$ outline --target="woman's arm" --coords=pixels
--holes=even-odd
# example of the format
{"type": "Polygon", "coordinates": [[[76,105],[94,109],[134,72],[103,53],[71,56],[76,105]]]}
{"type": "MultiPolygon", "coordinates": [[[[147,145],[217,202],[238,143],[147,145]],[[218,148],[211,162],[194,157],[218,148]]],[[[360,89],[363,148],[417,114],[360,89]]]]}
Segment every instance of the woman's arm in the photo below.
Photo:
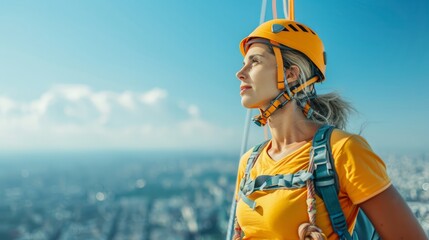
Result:
{"type": "Polygon", "coordinates": [[[414,239],[412,240],[428,239],[422,228],[406,203],[394,187],[390,186],[386,190],[364,202],[359,205],[370,219],[381,238],[389,240],[392,239],[414,239]]]}

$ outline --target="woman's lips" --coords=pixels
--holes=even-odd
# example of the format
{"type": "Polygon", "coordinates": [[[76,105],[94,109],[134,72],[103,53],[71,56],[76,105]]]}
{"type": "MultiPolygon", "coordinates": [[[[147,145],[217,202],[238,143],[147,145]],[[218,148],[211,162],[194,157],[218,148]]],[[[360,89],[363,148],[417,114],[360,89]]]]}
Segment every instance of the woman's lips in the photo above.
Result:
{"type": "Polygon", "coordinates": [[[240,86],[240,95],[244,94],[245,91],[249,89],[251,89],[251,87],[249,86],[240,86]]]}

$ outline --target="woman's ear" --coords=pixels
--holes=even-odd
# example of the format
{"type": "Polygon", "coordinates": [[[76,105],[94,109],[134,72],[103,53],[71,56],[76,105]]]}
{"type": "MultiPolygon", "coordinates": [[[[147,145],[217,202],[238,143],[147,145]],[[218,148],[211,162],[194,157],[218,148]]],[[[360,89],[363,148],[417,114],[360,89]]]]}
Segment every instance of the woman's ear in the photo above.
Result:
{"type": "Polygon", "coordinates": [[[299,78],[300,70],[298,66],[294,65],[293,64],[290,68],[286,69],[285,68],[286,78],[288,83],[292,83],[298,80],[299,78]]]}

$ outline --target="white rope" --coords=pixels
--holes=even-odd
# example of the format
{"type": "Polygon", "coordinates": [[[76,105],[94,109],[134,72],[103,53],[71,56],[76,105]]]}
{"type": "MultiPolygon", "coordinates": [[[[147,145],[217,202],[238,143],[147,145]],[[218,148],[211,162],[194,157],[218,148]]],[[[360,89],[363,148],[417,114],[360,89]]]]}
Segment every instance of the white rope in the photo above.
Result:
{"type": "Polygon", "coordinates": [[[288,19],[287,5],[287,1],[285,0],[283,0],[283,8],[284,18],[287,19],[288,19]]]}
{"type": "Polygon", "coordinates": [[[248,138],[250,125],[252,109],[248,109],[246,114],[244,126],[244,130],[241,147],[240,154],[241,157],[245,152],[247,149],[248,138]]]}
{"type": "MultiPolygon", "coordinates": [[[[252,109],[248,109],[246,115],[244,126],[244,131],[242,141],[240,156],[244,154],[247,149],[248,139],[250,123],[251,121],[252,109]]],[[[265,23],[266,8],[267,4],[267,0],[262,0],[261,12],[260,13],[259,25],[261,25],[264,21],[265,23]]]]}
{"type": "Polygon", "coordinates": [[[265,17],[266,11],[267,0],[262,0],[262,3],[260,15],[260,19],[259,24],[261,24],[265,21],[265,17]]]}
{"type": "Polygon", "coordinates": [[[269,140],[270,138],[269,134],[268,127],[266,124],[263,128],[264,128],[264,134],[265,140],[269,140]]]}
{"type": "Polygon", "coordinates": [[[272,11],[273,19],[277,19],[277,13],[276,0],[272,0],[272,11]]]}
{"type": "MultiPolygon", "coordinates": [[[[232,240],[234,232],[234,223],[236,212],[237,203],[235,199],[235,193],[234,193],[230,210],[226,240],[232,240]]],[[[247,148],[248,137],[249,133],[250,122],[251,122],[252,109],[248,109],[247,112],[245,120],[243,137],[242,142],[240,154],[241,157],[245,152],[247,148]]],[[[265,20],[266,10],[267,0],[262,0],[262,3],[260,16],[259,25],[263,23],[265,20]]]]}

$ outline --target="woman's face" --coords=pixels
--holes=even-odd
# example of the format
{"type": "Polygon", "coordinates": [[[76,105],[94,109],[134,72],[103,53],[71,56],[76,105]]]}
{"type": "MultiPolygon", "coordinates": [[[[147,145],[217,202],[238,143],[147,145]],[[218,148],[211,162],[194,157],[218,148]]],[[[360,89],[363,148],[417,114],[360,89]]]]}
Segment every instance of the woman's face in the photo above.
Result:
{"type": "Polygon", "coordinates": [[[270,103],[281,91],[277,89],[276,76],[277,73],[275,56],[270,51],[266,45],[261,43],[255,43],[251,45],[244,58],[243,66],[236,74],[237,78],[241,81],[240,88],[241,102],[244,107],[249,108],[259,108],[264,109],[268,107],[270,103]]]}

